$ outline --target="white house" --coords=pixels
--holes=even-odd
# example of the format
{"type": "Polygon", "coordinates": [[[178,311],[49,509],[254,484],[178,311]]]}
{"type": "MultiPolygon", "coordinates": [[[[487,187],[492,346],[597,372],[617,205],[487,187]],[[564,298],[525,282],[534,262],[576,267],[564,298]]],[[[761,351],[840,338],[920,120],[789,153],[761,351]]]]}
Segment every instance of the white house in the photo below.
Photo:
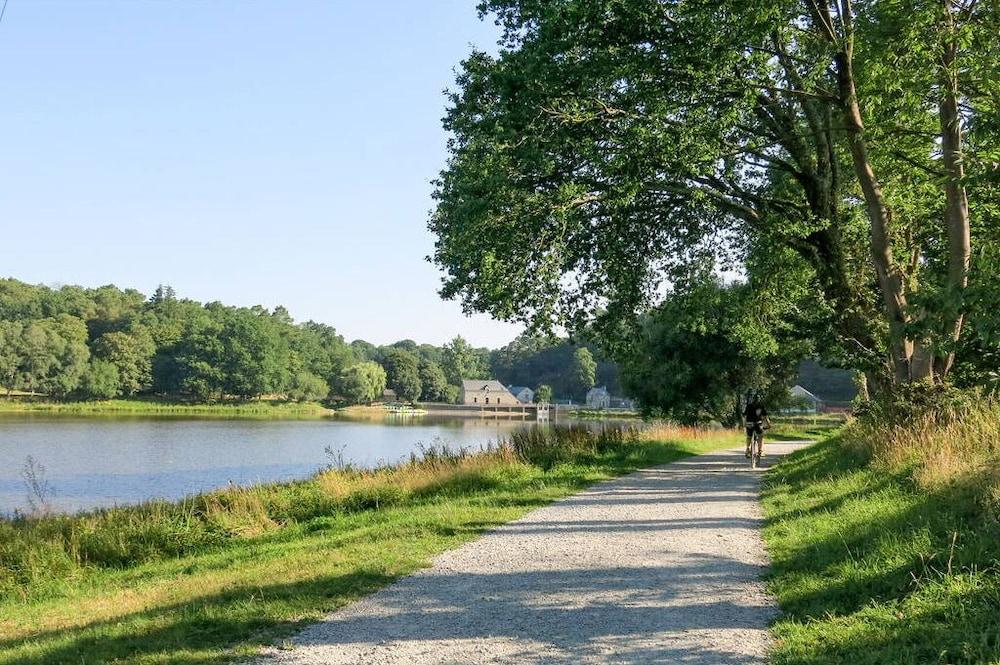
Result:
{"type": "Polygon", "coordinates": [[[496,380],[474,379],[463,379],[462,384],[462,403],[466,405],[474,405],[478,406],[489,405],[513,406],[518,402],[503,384],[496,380]]]}
{"type": "Polygon", "coordinates": [[[517,399],[517,401],[523,404],[529,404],[533,402],[534,398],[534,391],[528,387],[524,386],[516,386],[512,385],[508,387],[509,392],[517,399]]]}
{"type": "Polygon", "coordinates": [[[795,385],[789,390],[792,400],[792,404],[788,410],[789,412],[810,413],[818,413],[821,409],[823,404],[821,399],[806,389],[799,385],[795,385]]]}
{"type": "Polygon", "coordinates": [[[595,387],[589,390],[586,396],[586,404],[588,408],[599,409],[609,408],[611,399],[610,394],[604,385],[600,387],[595,387]]]}

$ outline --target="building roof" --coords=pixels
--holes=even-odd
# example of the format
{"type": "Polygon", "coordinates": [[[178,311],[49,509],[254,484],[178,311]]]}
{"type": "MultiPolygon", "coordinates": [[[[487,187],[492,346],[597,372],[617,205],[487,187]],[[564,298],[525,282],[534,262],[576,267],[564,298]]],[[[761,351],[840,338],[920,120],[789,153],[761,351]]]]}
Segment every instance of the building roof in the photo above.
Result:
{"type": "Polygon", "coordinates": [[[516,386],[512,385],[507,388],[513,394],[517,394],[526,390],[530,390],[528,391],[534,392],[530,387],[524,386],[516,386]]]}
{"type": "Polygon", "coordinates": [[[794,385],[790,390],[791,393],[796,396],[806,397],[813,400],[817,402],[821,402],[822,400],[811,392],[800,385],[794,385]]]}
{"type": "Polygon", "coordinates": [[[593,395],[597,396],[605,394],[609,394],[609,392],[605,386],[596,387],[592,388],[587,392],[588,396],[593,394],[593,395]]]}
{"type": "Polygon", "coordinates": [[[463,391],[477,392],[487,390],[491,392],[508,392],[508,389],[501,383],[494,379],[463,379],[462,384],[463,391]]]}

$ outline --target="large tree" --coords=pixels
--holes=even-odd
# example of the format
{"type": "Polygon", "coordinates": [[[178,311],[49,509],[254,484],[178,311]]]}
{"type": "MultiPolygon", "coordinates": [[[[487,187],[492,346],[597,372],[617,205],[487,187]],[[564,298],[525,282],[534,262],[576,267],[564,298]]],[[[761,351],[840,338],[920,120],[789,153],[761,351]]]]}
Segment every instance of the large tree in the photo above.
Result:
{"type": "Polygon", "coordinates": [[[488,362],[488,351],[473,348],[462,336],[457,336],[444,346],[442,366],[448,380],[453,385],[460,386],[463,379],[473,379],[488,378],[490,372],[488,362]]]}
{"type": "Polygon", "coordinates": [[[429,226],[438,236],[434,258],[447,272],[442,295],[461,298],[466,308],[537,325],[595,325],[608,337],[662,298],[663,291],[689,263],[709,256],[722,263],[742,260],[755,241],[790,250],[812,279],[833,345],[826,353],[861,368],[880,384],[948,376],[967,313],[965,302],[976,213],[995,214],[973,185],[996,156],[983,116],[996,113],[998,50],[990,46],[999,22],[995,3],[943,0],[900,3],[797,0],[686,1],[616,0],[487,0],[480,8],[495,14],[504,31],[499,56],[476,52],[463,63],[445,123],[452,134],[449,163],[436,185],[437,206],[429,226]]]}
{"type": "Polygon", "coordinates": [[[386,372],[379,364],[372,361],[362,361],[343,370],[338,380],[338,387],[343,396],[349,401],[355,403],[369,403],[380,399],[386,386],[386,372]]]}
{"type": "Polygon", "coordinates": [[[719,421],[729,425],[736,425],[749,397],[755,394],[766,403],[776,404],[786,397],[787,387],[795,375],[799,362],[810,350],[808,343],[801,340],[797,326],[800,322],[786,300],[776,297],[765,277],[745,283],[725,285],[712,276],[700,275],[682,290],[669,294],[664,303],[643,317],[639,333],[623,358],[623,378],[625,385],[646,413],[659,413],[683,422],[719,421]]]}
{"type": "Polygon", "coordinates": [[[421,358],[419,366],[419,376],[421,388],[421,393],[420,398],[425,401],[432,402],[446,401],[448,394],[448,389],[449,385],[444,372],[439,364],[425,358],[421,358]]]}
{"type": "Polygon", "coordinates": [[[83,320],[68,314],[60,314],[59,316],[32,321],[23,328],[20,349],[20,360],[16,382],[20,388],[30,391],[36,391],[62,398],[76,389],[86,369],[90,354],[87,344],[87,328],[83,320]]]}
{"type": "Polygon", "coordinates": [[[582,347],[575,350],[573,354],[572,366],[570,371],[574,387],[574,391],[578,396],[583,397],[595,385],[597,365],[590,351],[586,347],[582,347]]]}
{"type": "MultiPolygon", "coordinates": [[[[152,386],[152,361],[156,346],[150,333],[142,326],[137,326],[128,332],[116,331],[105,333],[98,338],[94,344],[94,355],[99,359],[112,364],[116,369],[119,382],[118,393],[131,396],[152,386]]],[[[95,374],[105,379],[109,372],[100,367],[95,374]]]]}
{"type": "Polygon", "coordinates": [[[419,370],[419,360],[416,354],[398,347],[389,347],[383,355],[382,365],[385,369],[388,387],[395,391],[400,400],[413,401],[419,398],[421,393],[421,382],[419,370]]]}

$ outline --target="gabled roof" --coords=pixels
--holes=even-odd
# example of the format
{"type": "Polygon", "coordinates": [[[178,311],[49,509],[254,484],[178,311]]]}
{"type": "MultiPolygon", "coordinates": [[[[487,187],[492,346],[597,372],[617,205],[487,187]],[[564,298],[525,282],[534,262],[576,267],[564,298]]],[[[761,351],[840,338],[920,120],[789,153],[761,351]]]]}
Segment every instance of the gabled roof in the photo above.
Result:
{"type": "Polygon", "coordinates": [[[473,392],[477,392],[487,390],[491,392],[507,392],[507,388],[501,383],[494,379],[463,379],[462,384],[463,390],[473,392]]]}
{"type": "Polygon", "coordinates": [[[822,401],[821,399],[800,385],[795,385],[789,391],[794,395],[807,397],[814,400],[818,402],[822,401]]]}
{"type": "Polygon", "coordinates": [[[513,394],[517,394],[525,390],[528,390],[534,392],[532,389],[526,386],[516,386],[512,385],[507,388],[513,394]]]}
{"type": "Polygon", "coordinates": [[[609,392],[605,386],[601,386],[599,387],[595,387],[590,389],[587,394],[589,395],[594,394],[594,395],[609,394],[609,392]]]}

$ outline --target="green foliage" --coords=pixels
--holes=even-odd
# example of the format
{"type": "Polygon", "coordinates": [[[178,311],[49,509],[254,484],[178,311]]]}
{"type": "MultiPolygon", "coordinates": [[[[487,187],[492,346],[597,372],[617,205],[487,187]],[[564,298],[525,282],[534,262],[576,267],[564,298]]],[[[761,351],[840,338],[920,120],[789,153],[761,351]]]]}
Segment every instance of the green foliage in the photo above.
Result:
{"type": "Polygon", "coordinates": [[[584,394],[588,391],[595,385],[597,365],[590,351],[586,347],[582,347],[574,351],[571,373],[575,387],[575,394],[584,394]]]}
{"type": "Polygon", "coordinates": [[[0,388],[41,393],[60,398],[78,390],[90,355],[115,366],[120,382],[115,394],[134,396],[155,392],[205,401],[303,392],[300,379],[307,380],[309,396],[326,394],[345,368],[357,362],[353,349],[329,326],[313,322],[296,324],[282,306],[269,311],[261,307],[237,308],[178,299],[171,288],[161,285],[147,302],[139,292],[108,286],[92,289],[69,286],[55,290],[42,286],[32,286],[9,279],[0,281],[0,388]],[[313,379],[304,377],[319,377],[327,386],[325,392],[313,379]]]}
{"type": "Polygon", "coordinates": [[[21,350],[23,326],[19,321],[6,321],[0,320],[0,386],[9,392],[15,389],[20,376],[19,371],[22,360],[21,350]]]}
{"type": "Polygon", "coordinates": [[[289,399],[300,402],[320,401],[326,399],[330,391],[330,387],[326,380],[310,372],[303,370],[298,372],[294,375],[287,391],[289,399]]]}
{"type": "Polygon", "coordinates": [[[541,384],[536,388],[534,396],[536,403],[547,403],[551,402],[553,395],[552,387],[546,384],[541,384]]]}
{"type": "Polygon", "coordinates": [[[85,399],[106,400],[117,397],[121,388],[121,381],[118,368],[114,363],[96,358],[92,358],[88,365],[87,369],[81,378],[79,392],[85,399]]]}
{"type": "MultiPolygon", "coordinates": [[[[612,394],[618,394],[620,390],[617,364],[601,352],[597,346],[581,346],[568,339],[528,334],[522,334],[507,345],[494,352],[491,361],[491,368],[494,376],[506,385],[516,385],[535,386],[541,384],[549,385],[556,395],[582,400],[587,390],[595,384],[606,385],[612,394]],[[593,380],[588,380],[589,372],[585,371],[583,378],[577,375],[577,370],[584,365],[577,365],[576,355],[580,349],[586,349],[596,363],[593,380]]],[[[583,364],[589,366],[589,361],[583,364]]]]}
{"type": "Polygon", "coordinates": [[[338,389],[344,398],[350,402],[358,404],[369,403],[380,399],[387,384],[387,378],[385,370],[377,363],[370,361],[364,361],[343,370],[338,381],[338,389]]]}
{"type": "Polygon", "coordinates": [[[966,295],[970,310],[967,333],[962,339],[958,351],[958,362],[955,380],[961,386],[985,386],[994,391],[1000,391],[1000,242],[986,240],[1000,238],[1000,210],[997,210],[976,229],[980,234],[981,253],[970,277],[970,286],[966,295]]]}
{"type": "Polygon", "coordinates": [[[421,394],[421,382],[419,368],[419,360],[416,354],[398,347],[391,347],[383,354],[382,365],[385,370],[388,387],[395,391],[400,400],[413,401],[419,398],[421,394]]]}
{"type": "MultiPolygon", "coordinates": [[[[366,360],[386,365],[391,385],[402,398],[457,403],[461,378],[499,378],[505,382],[531,386],[548,382],[556,391],[579,398],[579,386],[573,376],[573,352],[580,347],[565,340],[536,341],[526,335],[499,352],[474,347],[459,336],[443,347],[403,340],[382,348],[360,339],[347,344],[333,327],[312,321],[296,324],[286,309],[243,308],[179,299],[171,288],[162,284],[147,302],[138,292],[107,286],[94,289],[63,287],[58,290],[0,279],[0,391],[35,391],[55,398],[78,391],[89,356],[114,364],[120,379],[116,395],[141,398],[155,393],[165,398],[211,402],[285,395],[290,399],[319,399],[325,394],[314,377],[351,402],[365,403],[380,399],[385,385],[367,367],[344,378],[346,370],[366,360]]],[[[598,355],[596,374],[600,383],[617,387],[617,367],[610,359],[598,355]]]]}
{"type": "Polygon", "coordinates": [[[116,331],[103,334],[93,343],[93,352],[95,356],[114,365],[120,380],[119,393],[129,396],[149,389],[152,384],[152,359],[156,349],[152,336],[144,327],[138,326],[127,333],[116,331]]]}
{"type": "Polygon", "coordinates": [[[445,390],[444,397],[444,402],[451,404],[458,404],[461,402],[462,392],[460,387],[448,384],[445,390]]]}
{"type": "Polygon", "coordinates": [[[29,391],[36,391],[63,397],[76,389],[86,368],[90,353],[87,343],[87,329],[83,321],[68,314],[61,314],[56,317],[30,321],[23,327],[19,347],[20,360],[15,379],[16,387],[29,391]]]}
{"type": "Polygon", "coordinates": [[[307,321],[299,326],[292,326],[283,322],[279,323],[279,330],[287,342],[290,351],[289,366],[290,371],[305,370],[323,379],[330,385],[334,385],[343,369],[358,361],[355,352],[331,326],[311,321],[307,321]]]}
{"type": "Polygon", "coordinates": [[[943,385],[924,382],[898,387],[890,393],[876,395],[872,399],[855,404],[854,415],[869,423],[888,427],[911,424],[920,419],[928,417],[942,420],[942,422],[961,417],[962,412],[966,412],[982,397],[973,392],[968,392],[947,384],[943,385]]]}
{"type": "Polygon", "coordinates": [[[247,398],[280,391],[287,377],[287,346],[274,324],[265,314],[244,310],[233,310],[225,314],[220,335],[222,343],[221,365],[224,378],[222,388],[225,393],[247,398]]]}
{"type": "Polygon", "coordinates": [[[591,326],[609,346],[660,299],[666,288],[706,259],[738,271],[761,246],[791,253],[813,286],[814,339],[830,358],[874,374],[885,374],[888,354],[905,339],[921,341],[939,358],[947,356],[949,325],[968,306],[947,278],[955,249],[941,220],[948,186],[967,184],[975,245],[996,244],[995,206],[996,85],[999,51],[992,46],[1000,16],[993,3],[955,2],[944,12],[941,3],[685,2],[650,3],[639,0],[486,0],[480,8],[504,30],[498,55],[475,51],[461,65],[445,121],[451,157],[436,184],[436,207],[428,224],[437,237],[433,259],[446,271],[442,296],[461,299],[466,308],[548,329],[557,324],[576,331],[591,326]],[[943,169],[939,112],[943,83],[957,79],[966,141],[960,156],[969,176],[957,180],[943,169]],[[857,100],[865,129],[854,132],[844,113],[857,100]],[[888,247],[875,247],[880,214],[888,218],[888,247]],[[871,167],[885,197],[880,205],[864,177],[871,167]],[[956,65],[942,65],[942,51],[957,44],[956,65]],[[896,297],[912,300],[899,314],[886,314],[896,297]]]}
{"type": "Polygon", "coordinates": [[[425,358],[421,358],[419,366],[419,378],[422,391],[420,397],[421,401],[438,402],[447,401],[449,384],[443,370],[439,364],[431,360],[425,358]]]}
{"type": "Polygon", "coordinates": [[[457,336],[444,346],[443,352],[442,367],[449,382],[453,385],[460,386],[463,379],[470,379],[489,378],[489,350],[473,348],[462,336],[457,336]]]}
{"type": "Polygon", "coordinates": [[[756,393],[772,405],[786,394],[786,388],[807,348],[798,343],[789,334],[790,321],[782,321],[781,311],[769,311],[767,296],[752,284],[722,285],[710,278],[690,284],[685,291],[675,292],[644,321],[635,346],[623,361],[624,381],[646,412],[659,412],[687,424],[712,419],[731,425],[738,424],[749,393],[756,393]]]}
{"type": "Polygon", "coordinates": [[[359,360],[378,360],[379,356],[378,347],[364,340],[359,340],[351,341],[350,346],[352,351],[359,360]]]}

